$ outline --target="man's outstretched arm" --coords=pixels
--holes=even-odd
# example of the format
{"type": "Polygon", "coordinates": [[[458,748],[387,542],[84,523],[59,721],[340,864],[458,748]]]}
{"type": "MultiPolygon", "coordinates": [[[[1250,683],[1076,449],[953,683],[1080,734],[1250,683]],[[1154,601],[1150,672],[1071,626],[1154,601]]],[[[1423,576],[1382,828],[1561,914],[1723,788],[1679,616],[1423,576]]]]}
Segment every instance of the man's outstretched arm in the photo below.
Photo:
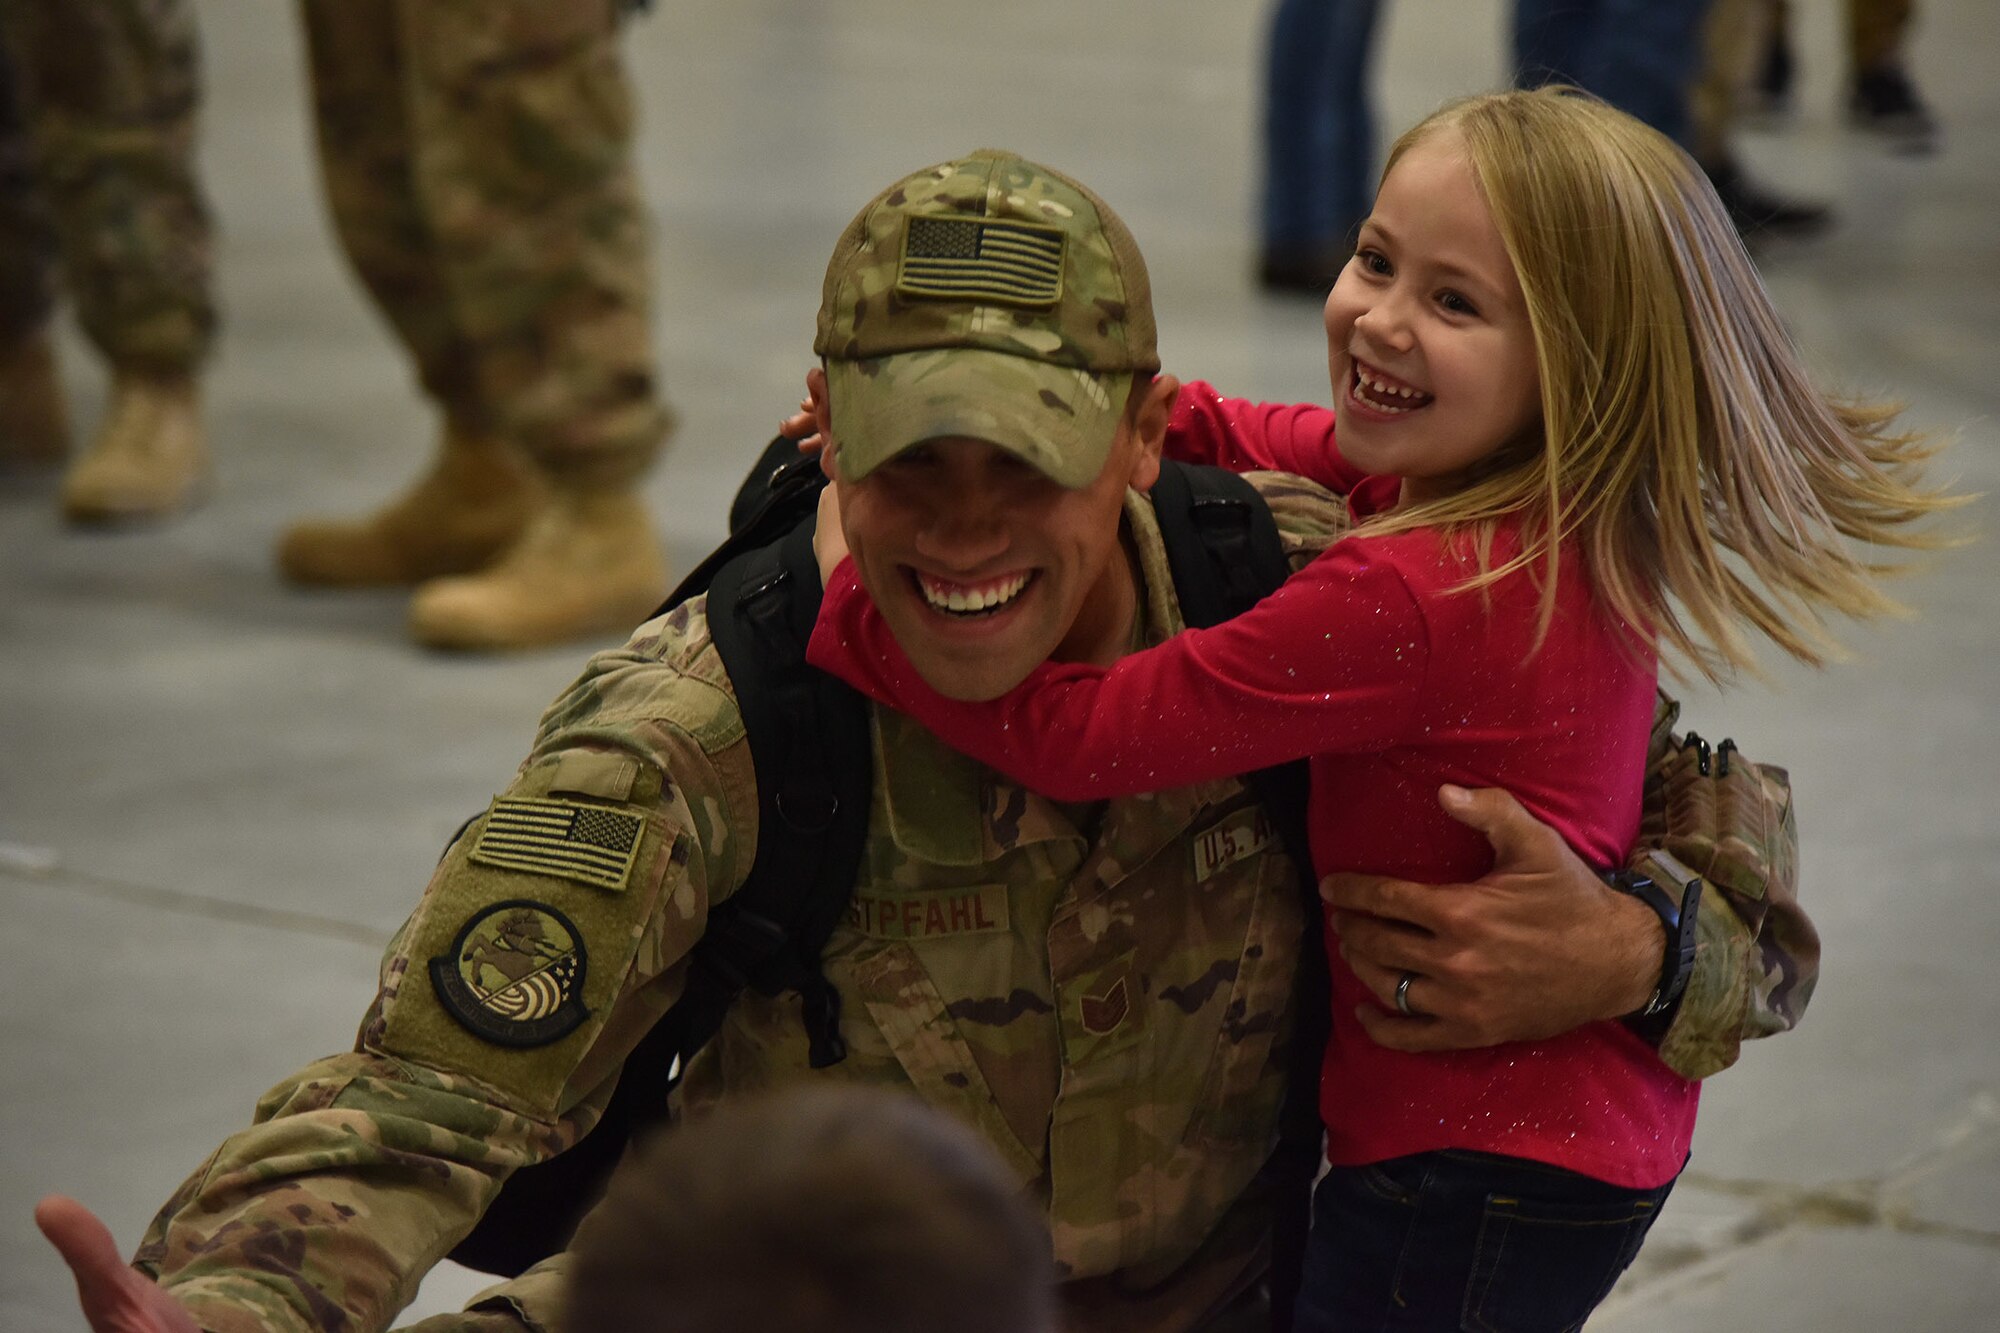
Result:
{"type": "MultiPolygon", "coordinates": [[[[1496,849],[1495,869],[1474,884],[1441,886],[1357,875],[1330,876],[1323,890],[1338,919],[1347,960],[1385,1007],[1365,1007],[1360,1019],[1375,1039],[1399,1050],[1453,1049],[1548,1037],[1584,1023],[1629,1015],[1647,1003],[1660,977],[1665,942],[1659,920],[1640,902],[1600,881],[1560,839],[1501,791],[1447,792],[1440,797],[1449,813],[1487,834],[1496,849]],[[1392,1012],[1397,985],[1413,972],[1406,998],[1416,1018],[1392,1012]]],[[[1819,939],[1796,899],[1796,832],[1784,773],[1670,732],[1676,707],[1663,699],[1652,751],[1641,840],[1631,863],[1658,875],[1652,852],[1666,850],[1705,878],[1694,971],[1659,1045],[1664,1060],[1685,1077],[1706,1077],[1734,1063],[1742,1040],[1788,1030],[1801,1016],[1816,977],[1819,939]]]]}
{"type": "MultiPolygon", "coordinates": [[[[728,699],[721,687],[681,688],[651,650],[604,654],[547,716],[535,750],[499,803],[456,842],[385,959],[380,992],[354,1051],[313,1064],[265,1097],[251,1126],[227,1140],[159,1212],[134,1263],[212,1333],[381,1329],[413,1295],[424,1273],[468,1231],[513,1171],[564,1150],[595,1122],[623,1059],[675,997],[711,900],[740,884],[738,839],[753,847],[755,795],[740,728],[720,724],[728,699]],[[573,854],[571,838],[523,839],[497,820],[551,816],[574,816],[600,849],[622,834],[629,859],[573,854]],[[510,977],[535,1004],[508,1006],[510,977]]],[[[100,1263],[77,1270],[85,1302],[120,1299],[100,1263]]]]}

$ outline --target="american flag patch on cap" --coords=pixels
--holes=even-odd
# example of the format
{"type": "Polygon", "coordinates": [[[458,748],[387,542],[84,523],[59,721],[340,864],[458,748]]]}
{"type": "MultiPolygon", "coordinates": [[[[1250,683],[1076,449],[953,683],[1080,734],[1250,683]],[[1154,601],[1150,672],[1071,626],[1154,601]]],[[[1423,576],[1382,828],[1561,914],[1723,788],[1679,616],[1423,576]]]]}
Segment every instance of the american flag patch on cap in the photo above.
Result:
{"type": "Polygon", "coordinates": [[[495,801],[471,856],[472,861],[493,866],[570,879],[614,891],[624,890],[638,853],[643,821],[637,816],[597,806],[543,798],[500,798],[495,801]]]}
{"type": "Polygon", "coordinates": [[[919,216],[908,220],[895,290],[900,296],[1037,307],[1054,305],[1061,297],[1066,234],[1056,229],[1018,221],[957,217],[919,216]]]}

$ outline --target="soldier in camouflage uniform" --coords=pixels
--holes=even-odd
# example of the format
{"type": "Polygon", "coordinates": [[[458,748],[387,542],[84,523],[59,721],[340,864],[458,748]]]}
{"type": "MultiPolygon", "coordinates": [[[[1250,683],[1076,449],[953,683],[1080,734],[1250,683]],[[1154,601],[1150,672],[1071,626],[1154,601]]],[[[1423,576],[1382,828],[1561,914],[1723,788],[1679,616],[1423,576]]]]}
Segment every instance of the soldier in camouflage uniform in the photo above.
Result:
{"type": "MultiPolygon", "coordinates": [[[[1047,801],[950,750],[901,714],[872,710],[875,778],[865,851],[849,914],[825,950],[825,973],[840,995],[844,1062],[814,1071],[798,995],[744,995],[685,1076],[689,1107],[806,1080],[849,1080],[911,1091],[980,1130],[1051,1227],[1069,1330],[1262,1329],[1268,1214],[1255,1178],[1275,1144],[1303,919],[1301,887],[1248,788],[1236,779],[1083,807],[1047,801]]],[[[44,1222],[99,1297],[193,1318],[215,1333],[383,1328],[518,1168],[564,1150],[597,1121],[626,1055],[676,998],[712,907],[742,885],[757,845],[757,780],[738,708],[697,597],[596,658],[549,710],[514,782],[450,849],[389,951],[355,1050],[309,1066],[265,1095],[252,1126],[223,1143],[158,1215],[130,1271],[103,1237],[85,1246],[76,1204],[45,1204],[44,1222]],[[487,966],[504,940],[529,939],[548,963],[533,974],[487,966]]],[[[1009,155],[985,153],[909,176],[869,204],[844,236],[828,272],[811,386],[820,427],[841,447],[889,459],[840,495],[842,527],[855,551],[911,543],[936,566],[1001,532],[1038,560],[1032,598],[976,641],[910,613],[913,588],[870,587],[939,689],[1003,689],[1048,655],[1119,655],[1183,628],[1148,485],[1177,385],[1157,369],[1146,270],[1122,223],[1074,181],[1009,155]]],[[[1439,1003],[1411,1044],[1490,1044],[1638,1010],[1659,978],[1662,940],[1657,918],[1600,882],[1551,834],[1497,893],[1370,881],[1338,901],[1434,929],[1439,1003]],[[1449,921],[1400,905],[1420,893],[1459,900],[1449,921]]],[[[1790,1026],[1810,991],[1817,945],[1792,893],[1790,816],[1781,776],[1738,760],[1731,789],[1696,787],[1662,723],[1650,800],[1653,841],[1700,860],[1722,888],[1704,914],[1696,972],[1663,1046],[1678,1069],[1698,1077],[1730,1064],[1742,1038],[1790,1026]]],[[[557,1329],[564,1257],[558,1255],[425,1329],[557,1329]]],[[[1310,482],[1258,475],[1295,568],[1338,538],[1346,509],[1310,482]]],[[[1355,920],[1347,946],[1370,959],[1397,922],[1355,920]]]]}
{"type": "Polygon", "coordinates": [[[0,458],[53,463],[67,452],[68,432],[47,326],[60,274],[86,334],[110,362],[112,381],[106,423],[63,480],[62,507],[72,521],[97,522],[170,514],[193,498],[209,473],[195,377],[213,331],[208,214],[193,174],[192,151],[198,88],[196,33],[186,0],[0,0],[0,458]]]}
{"type": "Polygon", "coordinates": [[[669,428],[655,389],[647,316],[649,285],[644,219],[631,159],[634,107],[618,56],[619,0],[303,0],[318,138],[329,203],[344,247],[361,280],[413,358],[425,392],[443,410],[443,443],[430,471],[389,506],[361,521],[309,521],[291,528],[279,546],[280,567],[297,583],[335,586],[414,585],[411,632],[432,646],[477,650],[528,646],[628,628],[659,603],[667,582],[659,545],[635,488],[669,428]]]}

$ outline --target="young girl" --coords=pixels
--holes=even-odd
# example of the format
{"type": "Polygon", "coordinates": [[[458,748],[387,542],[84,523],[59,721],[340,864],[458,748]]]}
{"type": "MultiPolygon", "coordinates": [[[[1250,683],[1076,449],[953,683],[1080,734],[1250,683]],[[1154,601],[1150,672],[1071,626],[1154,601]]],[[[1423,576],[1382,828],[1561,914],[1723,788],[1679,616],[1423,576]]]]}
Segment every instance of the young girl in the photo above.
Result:
{"type": "MultiPolygon", "coordinates": [[[[1191,384],[1176,411],[1178,434],[1215,462],[1307,473],[1347,493],[1356,528],[1251,612],[1217,629],[1187,632],[1108,668],[1052,663],[991,703],[955,703],[924,687],[845,565],[831,581],[810,658],[926,724],[951,744],[1055,799],[1090,800],[1189,784],[1309,755],[1316,868],[1460,883],[1491,867],[1489,845],[1440,809],[1440,787],[1505,786],[1597,868],[1618,866],[1635,835],[1660,648],[1716,680],[1752,663],[1746,628],[1816,665],[1829,648],[1822,615],[1893,610],[1848,540],[1922,546],[1904,526],[1949,502],[1917,486],[1925,445],[1889,428],[1890,408],[1834,404],[1815,391],[1702,172],[1666,138],[1592,99],[1546,88],[1450,105],[1403,136],[1391,153],[1372,216],[1325,306],[1339,452],[1289,410],[1226,402],[1191,384]]],[[[1424,977],[1407,973],[1392,994],[1372,992],[1334,956],[1334,1022],[1320,1089],[1331,1171],[1318,1189],[1300,1328],[1575,1328],[1628,1263],[1685,1160],[1699,1093],[1623,1023],[1596,1023],[1547,1041],[1423,1056],[1373,1045],[1355,1014],[1366,1004],[1422,1012],[1424,977]]]]}

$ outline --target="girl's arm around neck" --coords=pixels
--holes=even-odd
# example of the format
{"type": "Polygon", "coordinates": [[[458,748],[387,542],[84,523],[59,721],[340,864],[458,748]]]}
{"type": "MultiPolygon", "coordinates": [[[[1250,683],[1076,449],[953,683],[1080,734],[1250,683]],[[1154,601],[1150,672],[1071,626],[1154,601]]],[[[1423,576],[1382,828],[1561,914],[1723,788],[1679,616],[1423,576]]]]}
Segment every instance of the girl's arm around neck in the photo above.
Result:
{"type": "Polygon", "coordinates": [[[1274,470],[1303,476],[1344,495],[1364,475],[1342,458],[1335,444],[1335,418],[1332,410],[1312,404],[1272,404],[1222,397],[1212,386],[1200,380],[1182,384],[1169,425],[1164,448],[1166,456],[1185,462],[1219,466],[1233,471],[1274,470]]]}
{"type": "Polygon", "coordinates": [[[1392,567],[1370,560],[1362,543],[1343,541],[1249,612],[1214,629],[1187,631],[1108,668],[1046,662],[1010,693],[985,703],[947,699],[924,684],[845,561],[830,580],[807,658],[877,700],[912,716],[952,746],[1040,793],[1067,802],[1103,799],[1215,780],[1316,753],[1379,751],[1414,732],[1430,652],[1423,614],[1402,578],[1392,567]]]}

